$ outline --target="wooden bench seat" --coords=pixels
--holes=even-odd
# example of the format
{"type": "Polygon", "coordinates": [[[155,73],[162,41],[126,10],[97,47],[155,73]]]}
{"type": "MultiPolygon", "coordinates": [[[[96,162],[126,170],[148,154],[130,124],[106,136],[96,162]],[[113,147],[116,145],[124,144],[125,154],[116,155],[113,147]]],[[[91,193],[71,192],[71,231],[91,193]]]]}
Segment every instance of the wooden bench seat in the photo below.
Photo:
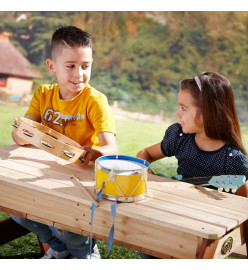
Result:
{"type": "MultiPolygon", "coordinates": [[[[29,231],[17,223],[10,217],[0,221],[0,245],[6,244],[7,243],[18,238],[27,234],[31,232],[29,231]]],[[[40,242],[39,238],[37,237],[41,251],[41,255],[42,257],[45,253],[47,249],[47,245],[40,242]]]]}

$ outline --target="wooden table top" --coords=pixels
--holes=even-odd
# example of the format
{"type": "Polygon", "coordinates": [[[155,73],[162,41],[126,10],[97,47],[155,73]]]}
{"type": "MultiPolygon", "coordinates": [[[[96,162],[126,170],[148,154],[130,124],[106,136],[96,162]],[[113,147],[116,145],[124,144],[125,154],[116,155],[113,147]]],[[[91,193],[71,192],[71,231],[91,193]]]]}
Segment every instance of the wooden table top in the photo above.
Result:
{"type": "MultiPolygon", "coordinates": [[[[238,196],[201,187],[153,175],[148,175],[148,189],[152,196],[141,201],[130,203],[122,203],[117,206],[115,224],[115,243],[125,243],[126,247],[135,248],[140,247],[144,250],[150,249],[161,253],[161,248],[167,252],[174,248],[174,256],[184,258],[192,257],[192,250],[200,239],[219,239],[228,232],[248,219],[248,198],[238,196]],[[185,249],[190,245],[194,247],[185,249]]],[[[92,197],[96,198],[95,189],[95,180],[94,163],[85,168],[77,166],[32,146],[24,147],[13,145],[0,149],[0,210],[10,209],[14,211],[18,211],[28,218],[89,236],[90,229],[91,207],[92,201],[85,191],[71,179],[72,175],[76,176],[83,184],[92,197]]],[[[99,239],[106,240],[113,222],[110,207],[113,202],[101,199],[95,211],[93,229],[93,237],[99,239]]]]}

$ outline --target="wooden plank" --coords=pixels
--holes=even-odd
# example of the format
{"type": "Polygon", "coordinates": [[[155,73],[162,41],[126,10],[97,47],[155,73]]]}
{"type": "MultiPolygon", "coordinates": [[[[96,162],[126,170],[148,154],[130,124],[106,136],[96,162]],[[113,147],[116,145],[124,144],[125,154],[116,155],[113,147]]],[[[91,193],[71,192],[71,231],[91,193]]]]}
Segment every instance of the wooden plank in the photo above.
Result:
{"type": "Polygon", "coordinates": [[[3,170],[3,168],[10,169],[16,171],[16,175],[18,172],[26,174],[26,176],[30,175],[31,176],[41,177],[44,176],[53,177],[56,179],[64,178],[69,176],[71,171],[71,175],[76,173],[76,175],[83,175],[84,177],[83,178],[89,180],[87,181],[91,181],[95,182],[95,178],[93,173],[94,169],[95,168],[91,167],[91,171],[89,172],[78,166],[74,165],[74,167],[69,165],[68,166],[59,164],[56,166],[50,162],[50,166],[48,161],[46,166],[41,168],[38,162],[36,162],[36,166],[31,166],[27,160],[24,161],[26,162],[21,162],[13,160],[1,160],[1,161],[0,165],[3,170]]]}
{"type": "Polygon", "coordinates": [[[4,206],[30,214],[36,216],[38,215],[37,210],[39,208],[39,216],[49,220],[61,222],[61,223],[66,222],[76,227],[81,226],[77,219],[81,218],[84,223],[89,226],[90,216],[91,215],[90,211],[91,203],[85,200],[81,199],[73,200],[75,197],[63,194],[63,196],[58,196],[59,192],[53,191],[54,192],[49,191],[49,190],[45,192],[40,188],[33,187],[32,189],[28,188],[26,183],[18,183],[23,185],[18,186],[10,183],[4,183],[1,179],[0,184],[0,205],[4,206]],[[79,207],[81,211],[78,212],[79,207]],[[16,199],[18,195],[18,201],[16,199]]]}
{"type": "Polygon", "coordinates": [[[216,239],[220,237],[226,233],[226,228],[222,226],[214,225],[210,224],[205,221],[200,221],[168,212],[160,210],[155,210],[151,208],[140,205],[137,205],[134,207],[127,204],[123,204],[118,208],[118,212],[124,215],[135,216],[144,221],[151,224],[155,224],[165,226],[165,227],[178,230],[182,232],[189,233],[202,237],[209,239],[216,239]]]}
{"type": "Polygon", "coordinates": [[[20,212],[21,211],[11,209],[6,207],[0,206],[0,211],[4,212],[18,216],[25,218],[26,218],[26,213],[20,212]]]}
{"type": "MultiPolygon", "coordinates": [[[[238,224],[240,224],[244,221],[246,220],[247,215],[244,213],[218,206],[213,205],[209,205],[208,203],[190,199],[164,192],[154,190],[152,191],[153,197],[153,199],[155,199],[159,200],[161,204],[168,203],[166,202],[172,203],[175,205],[177,205],[188,207],[190,212],[192,208],[200,211],[204,210],[204,212],[205,212],[221,216],[226,218],[233,219],[237,220],[238,224]]],[[[144,204],[146,203],[144,200],[144,204]]]]}
{"type": "Polygon", "coordinates": [[[26,218],[40,223],[45,224],[49,226],[54,226],[54,222],[53,222],[50,220],[49,220],[32,215],[28,214],[27,213],[27,217],[26,218]]]}
{"type": "MultiPolygon", "coordinates": [[[[61,195],[66,194],[83,199],[88,200],[88,195],[84,192],[83,192],[81,188],[77,186],[73,183],[71,178],[67,175],[60,176],[50,177],[50,175],[45,174],[40,174],[37,178],[31,168],[30,171],[30,175],[23,172],[17,171],[14,169],[10,169],[4,168],[0,166],[0,178],[7,180],[5,181],[21,180],[18,182],[22,182],[27,184],[31,184],[39,188],[43,188],[47,190],[52,190],[59,191],[61,195]]],[[[94,185],[92,182],[88,182],[84,181],[84,186],[89,189],[89,191],[92,195],[92,197],[96,196],[93,186],[94,185]]]]}
{"type": "Polygon", "coordinates": [[[32,167],[50,170],[59,174],[63,173],[64,174],[72,174],[76,171],[80,174],[86,175],[87,177],[91,177],[92,180],[94,180],[94,162],[90,162],[86,167],[81,167],[78,165],[74,164],[62,159],[55,156],[42,150],[30,145],[22,147],[15,145],[14,145],[3,148],[0,149],[0,159],[3,160],[13,160],[13,161],[21,164],[25,164],[32,167]],[[25,152],[25,158],[23,153],[25,152]]]}
{"type": "MultiPolygon", "coordinates": [[[[116,245],[121,246],[125,248],[131,249],[136,251],[146,253],[144,254],[149,254],[156,257],[161,258],[168,259],[172,259],[175,257],[170,256],[160,252],[157,252],[153,250],[141,247],[139,245],[135,244],[131,244],[126,242],[127,241],[122,241],[114,239],[113,241],[113,245],[116,245]]],[[[85,236],[89,237],[90,236],[90,232],[84,231],[85,230],[79,231],[80,230],[74,231],[76,230],[72,227],[68,226],[63,226],[65,225],[58,223],[53,224],[58,228],[60,229],[69,231],[84,235],[85,236]]],[[[93,232],[92,237],[95,239],[100,240],[106,242],[108,242],[108,237],[97,234],[93,232]]]]}
{"type": "MultiPolygon", "coordinates": [[[[115,221],[115,228],[114,239],[120,241],[128,243],[134,245],[138,245],[144,249],[152,250],[159,253],[163,252],[165,255],[177,258],[195,258],[196,249],[197,245],[197,237],[191,234],[184,233],[177,230],[166,228],[165,227],[152,224],[130,217],[123,216],[117,211],[115,221]]],[[[106,227],[110,229],[109,218],[101,211],[97,211],[94,219],[93,232],[102,235],[105,233],[103,231],[106,227]]]]}
{"type": "MultiPolygon", "coordinates": [[[[138,203],[136,204],[141,205],[153,210],[159,210],[175,214],[181,216],[179,217],[184,217],[203,222],[222,227],[226,229],[227,231],[238,225],[238,222],[234,216],[231,217],[233,218],[227,218],[219,215],[215,213],[215,214],[210,213],[203,208],[198,210],[186,205],[175,204],[174,202],[168,202],[154,199],[149,199],[138,203]]],[[[131,208],[130,211],[132,210],[131,208]]]]}
{"type": "MultiPolygon", "coordinates": [[[[14,214],[22,217],[26,217],[27,216],[27,218],[45,224],[54,226],[60,229],[70,231],[75,233],[82,234],[85,236],[89,237],[90,236],[90,232],[84,230],[76,229],[75,228],[70,226],[66,226],[63,224],[55,222],[55,223],[52,222],[36,216],[31,215],[27,215],[23,213],[22,212],[18,212],[12,209],[8,208],[0,207],[1,211],[5,210],[5,212],[14,214]]],[[[113,244],[134,250],[155,256],[159,258],[171,259],[174,257],[166,255],[160,252],[156,252],[152,250],[143,248],[137,245],[130,244],[123,241],[121,241],[114,239],[113,244]]],[[[109,238],[95,233],[93,233],[93,238],[103,241],[107,242],[109,238]]],[[[49,248],[48,246],[46,250],[49,248]]],[[[8,229],[9,231],[9,226],[8,229]]]]}
{"type": "Polygon", "coordinates": [[[153,174],[148,182],[148,187],[152,194],[152,190],[160,191],[185,198],[207,203],[211,205],[222,207],[240,212],[245,214],[248,219],[248,198],[237,196],[236,195],[209,189],[174,180],[167,180],[166,177],[164,182],[160,182],[162,177],[155,176],[153,174]],[[155,177],[155,179],[159,178],[159,181],[157,182],[152,181],[155,177]]]}

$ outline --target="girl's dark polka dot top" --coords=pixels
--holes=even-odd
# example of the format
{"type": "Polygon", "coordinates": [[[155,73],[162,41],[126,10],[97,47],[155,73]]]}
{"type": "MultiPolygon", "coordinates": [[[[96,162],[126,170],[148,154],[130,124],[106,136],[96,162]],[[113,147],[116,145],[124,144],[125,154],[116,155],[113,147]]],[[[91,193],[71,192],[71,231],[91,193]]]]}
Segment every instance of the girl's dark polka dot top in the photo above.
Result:
{"type": "Polygon", "coordinates": [[[180,174],[185,178],[196,177],[216,176],[223,175],[245,175],[248,179],[248,157],[238,149],[231,145],[227,144],[215,151],[204,151],[198,148],[195,142],[195,134],[189,134],[183,133],[181,125],[179,123],[175,123],[166,130],[165,135],[161,143],[161,149],[164,155],[168,157],[173,156],[177,158],[178,162],[178,166],[177,173],[180,174]]]}

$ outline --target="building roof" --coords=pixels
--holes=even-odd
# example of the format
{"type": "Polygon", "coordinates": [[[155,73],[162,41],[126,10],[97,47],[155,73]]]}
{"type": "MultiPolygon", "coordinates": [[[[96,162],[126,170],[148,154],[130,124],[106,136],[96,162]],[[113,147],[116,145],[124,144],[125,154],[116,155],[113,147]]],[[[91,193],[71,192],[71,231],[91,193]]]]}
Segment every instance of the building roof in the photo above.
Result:
{"type": "Polygon", "coordinates": [[[14,46],[11,42],[8,37],[0,34],[0,66],[0,74],[3,74],[15,76],[29,78],[42,78],[42,77],[38,72],[33,69],[31,64],[14,46]]]}

